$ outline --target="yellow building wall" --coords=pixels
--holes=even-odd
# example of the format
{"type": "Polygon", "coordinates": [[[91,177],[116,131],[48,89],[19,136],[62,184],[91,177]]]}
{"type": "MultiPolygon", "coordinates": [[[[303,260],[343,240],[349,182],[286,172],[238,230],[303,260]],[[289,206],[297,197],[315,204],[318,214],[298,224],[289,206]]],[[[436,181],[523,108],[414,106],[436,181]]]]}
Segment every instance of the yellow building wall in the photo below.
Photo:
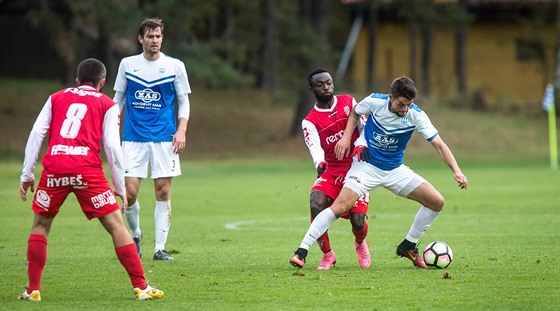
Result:
{"type": "MultiPolygon", "coordinates": [[[[528,61],[518,61],[516,53],[516,39],[532,39],[534,32],[530,32],[521,25],[503,24],[478,24],[468,27],[466,50],[467,90],[471,92],[480,91],[488,102],[533,102],[540,101],[547,83],[552,83],[554,72],[554,57],[555,31],[552,26],[537,33],[546,41],[545,51],[546,63],[534,60],[528,61]]],[[[369,90],[366,85],[367,69],[367,27],[363,27],[354,50],[352,69],[352,76],[359,92],[387,92],[389,85],[393,78],[402,75],[412,76],[409,42],[409,30],[406,25],[387,24],[379,26],[376,43],[374,89],[369,90]]],[[[418,94],[441,97],[453,95],[455,86],[455,43],[454,30],[439,28],[434,30],[430,83],[431,81],[430,94],[418,94]]],[[[417,47],[415,83],[422,89],[421,72],[421,52],[422,46],[421,37],[418,36],[417,47]]]]}

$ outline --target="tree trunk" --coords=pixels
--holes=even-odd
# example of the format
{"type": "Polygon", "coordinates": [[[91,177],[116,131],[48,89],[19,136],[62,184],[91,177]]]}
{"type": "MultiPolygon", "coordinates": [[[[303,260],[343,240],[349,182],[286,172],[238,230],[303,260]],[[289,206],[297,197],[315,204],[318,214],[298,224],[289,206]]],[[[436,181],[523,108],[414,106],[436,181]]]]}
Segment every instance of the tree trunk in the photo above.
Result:
{"type": "Polygon", "coordinates": [[[278,54],[278,30],[277,21],[278,19],[273,0],[262,0],[262,6],[265,23],[262,52],[263,65],[261,71],[260,88],[273,92],[278,88],[277,64],[278,54]]]}
{"type": "MultiPolygon", "coordinates": [[[[304,21],[309,21],[312,25],[317,34],[324,42],[328,42],[330,23],[329,16],[330,6],[328,5],[329,1],[317,0],[301,0],[300,5],[301,10],[300,13],[304,21]]],[[[306,82],[304,82],[302,87],[299,92],[298,100],[291,128],[289,135],[293,137],[301,135],[301,123],[306,116],[313,107],[316,100],[309,90],[306,82]]],[[[303,63],[311,64],[308,61],[313,61],[312,65],[319,66],[326,66],[323,64],[324,60],[321,56],[321,53],[316,53],[314,60],[303,60],[303,63]]],[[[307,76],[302,76],[297,78],[305,81],[307,76]]]]}
{"type": "MultiPolygon", "coordinates": [[[[466,30],[466,26],[465,22],[460,22],[457,29],[455,37],[456,49],[455,61],[457,85],[457,90],[460,95],[466,94],[467,89],[466,80],[467,82],[466,71],[466,37],[467,35],[466,30]]],[[[462,13],[466,12],[465,11],[466,0],[459,0],[459,7],[462,13]]]]}
{"type": "Polygon", "coordinates": [[[423,39],[423,43],[422,50],[421,77],[422,83],[420,84],[421,88],[421,93],[425,96],[429,96],[431,89],[431,83],[430,79],[431,75],[432,51],[433,31],[432,25],[430,21],[425,21],[423,24],[422,35],[423,39]]]}
{"type": "Polygon", "coordinates": [[[376,66],[375,68],[376,53],[377,41],[376,43],[378,24],[378,6],[376,1],[373,1],[368,7],[368,14],[369,18],[368,29],[368,51],[367,72],[366,89],[370,90],[375,88],[375,80],[376,66]]]}
{"type": "MultiPolygon", "coordinates": [[[[417,8],[417,4],[412,4],[411,7],[409,26],[409,41],[410,49],[409,54],[410,52],[409,59],[409,77],[414,81],[416,81],[417,75],[416,71],[417,67],[417,41],[419,30],[418,31],[419,26],[417,8]]],[[[393,76],[389,78],[394,78],[393,76]]]]}

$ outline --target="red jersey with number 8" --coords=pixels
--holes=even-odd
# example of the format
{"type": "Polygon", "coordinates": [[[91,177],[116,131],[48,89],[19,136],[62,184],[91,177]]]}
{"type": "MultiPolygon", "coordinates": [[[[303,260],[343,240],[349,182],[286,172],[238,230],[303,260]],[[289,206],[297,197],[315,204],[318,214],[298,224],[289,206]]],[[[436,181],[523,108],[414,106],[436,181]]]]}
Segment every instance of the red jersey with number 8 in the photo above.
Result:
{"type": "Polygon", "coordinates": [[[107,111],[115,105],[111,98],[91,87],[84,86],[63,89],[51,96],[51,126],[48,132],[49,138],[49,144],[48,149],[42,159],[45,172],[60,173],[80,173],[84,174],[102,171],[102,160],[100,156],[100,148],[103,135],[103,124],[107,111]]]}

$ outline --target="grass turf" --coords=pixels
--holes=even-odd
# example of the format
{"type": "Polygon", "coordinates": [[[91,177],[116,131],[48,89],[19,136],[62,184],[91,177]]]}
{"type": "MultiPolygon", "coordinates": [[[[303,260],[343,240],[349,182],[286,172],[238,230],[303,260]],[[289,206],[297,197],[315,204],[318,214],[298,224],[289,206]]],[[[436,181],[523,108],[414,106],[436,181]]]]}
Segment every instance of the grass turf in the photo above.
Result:
{"type": "Polygon", "coordinates": [[[4,310],[121,310],[133,308],[164,310],[277,310],[295,309],[332,310],[364,309],[375,310],[553,310],[560,308],[560,264],[560,174],[549,170],[547,163],[462,164],[470,183],[469,190],[458,190],[448,168],[440,162],[408,163],[443,193],[446,199],[444,211],[422,239],[422,247],[432,240],[443,240],[453,248],[455,257],[448,269],[415,269],[408,260],[394,256],[395,248],[409,229],[418,207],[414,202],[395,197],[384,189],[373,190],[368,218],[370,226],[368,240],[373,259],[371,269],[361,269],[357,263],[349,221],[339,219],[330,228],[331,243],[338,257],[337,267],[329,271],[315,271],[322,257],[317,246],[312,246],[306,267],[298,271],[287,263],[308,227],[308,195],[315,174],[308,159],[299,160],[203,162],[195,161],[183,163],[183,176],[174,179],[172,196],[173,216],[168,245],[176,260],[172,262],[154,262],[151,257],[153,246],[153,187],[150,181],[143,182],[141,192],[144,266],[148,280],[167,294],[160,301],[134,302],[129,280],[116,258],[109,236],[95,219],[88,223],[72,195],[55,221],[49,239],[47,264],[43,276],[41,304],[16,301],[26,282],[26,243],[32,219],[29,201],[21,202],[18,193],[18,180],[21,164],[16,162],[0,162],[0,276],[5,288],[0,293],[0,308],[4,310]]]}

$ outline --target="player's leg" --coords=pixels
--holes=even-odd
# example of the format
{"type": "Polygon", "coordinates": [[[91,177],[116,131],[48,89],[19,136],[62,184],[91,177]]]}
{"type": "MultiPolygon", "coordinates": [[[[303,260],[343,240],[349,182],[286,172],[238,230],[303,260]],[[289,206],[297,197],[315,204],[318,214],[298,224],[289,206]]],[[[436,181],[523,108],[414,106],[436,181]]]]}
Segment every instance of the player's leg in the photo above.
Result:
{"type": "Polygon", "coordinates": [[[141,179],[136,177],[126,177],[125,181],[127,192],[127,198],[129,205],[125,211],[124,215],[131,235],[136,246],[137,252],[140,257],[142,256],[140,244],[142,237],[142,233],[140,227],[140,221],[139,217],[140,209],[140,204],[137,199],[141,183],[141,179]]]}
{"type": "Polygon", "coordinates": [[[341,191],[339,195],[331,206],[331,207],[325,209],[320,213],[319,213],[310,226],[294,256],[291,258],[290,263],[295,266],[301,268],[304,266],[305,258],[309,249],[314,242],[327,230],[331,223],[348,211],[352,208],[359,197],[357,193],[348,188],[344,187],[341,191]]]}
{"type": "Polygon", "coordinates": [[[165,249],[170,227],[171,213],[170,193],[172,178],[160,178],[154,179],[154,186],[156,198],[156,203],[154,212],[155,230],[155,239],[154,260],[173,260],[173,258],[165,249]]]}
{"type": "Polygon", "coordinates": [[[367,235],[368,231],[368,224],[366,220],[366,215],[362,213],[358,212],[350,212],[350,219],[352,226],[352,231],[355,237],[354,245],[356,250],[357,255],[359,264],[362,268],[368,268],[371,263],[371,257],[366,240],[365,239],[367,235]]]}
{"type": "Polygon", "coordinates": [[[397,181],[392,187],[392,190],[401,196],[419,202],[421,206],[406,237],[397,247],[396,253],[400,256],[405,257],[412,261],[415,266],[422,268],[427,268],[418,252],[417,245],[419,240],[435,220],[443,207],[444,200],[440,193],[429,183],[423,178],[415,173],[407,167],[402,166],[394,170],[394,176],[397,181]]]}
{"type": "Polygon", "coordinates": [[[369,204],[369,193],[359,198],[355,205],[350,211],[349,215],[350,221],[352,225],[352,231],[355,237],[354,245],[355,247],[359,263],[362,268],[368,268],[371,263],[371,257],[370,253],[366,239],[368,232],[368,224],[366,220],[369,204]]]}
{"type": "Polygon", "coordinates": [[[31,232],[28,239],[27,256],[27,265],[28,283],[27,290],[18,297],[19,300],[40,301],[41,299],[40,292],[41,286],[42,272],[46,263],[47,253],[47,239],[54,217],[46,217],[39,214],[35,213],[31,232]]]}
{"type": "Polygon", "coordinates": [[[127,193],[128,206],[124,214],[127,225],[137,248],[137,251],[140,257],[142,256],[140,245],[142,234],[140,227],[140,221],[139,217],[140,209],[140,204],[138,200],[138,196],[142,179],[147,178],[149,159],[149,147],[148,143],[144,143],[123,141],[122,144],[123,158],[123,162],[125,166],[125,182],[127,193]]]}
{"type": "Polygon", "coordinates": [[[47,252],[47,238],[54,220],[61,206],[70,192],[68,186],[58,187],[48,186],[49,177],[47,173],[43,171],[33,199],[32,208],[34,212],[34,218],[30,235],[28,239],[27,258],[28,287],[26,291],[17,298],[20,300],[41,301],[40,293],[42,276],[42,272],[46,264],[47,252]]]}
{"type": "Polygon", "coordinates": [[[407,235],[406,240],[416,244],[435,220],[443,208],[444,202],[444,198],[431,184],[426,181],[424,181],[413,190],[407,197],[421,204],[421,206],[407,235]]]}
{"type": "Polygon", "coordinates": [[[99,218],[101,223],[107,232],[111,235],[115,249],[116,255],[120,262],[127,272],[131,281],[135,295],[135,299],[142,300],[156,298],[160,298],[164,295],[163,291],[158,290],[148,285],[145,278],[145,273],[134,242],[127,230],[119,210],[116,210],[108,214],[99,218]]]}
{"type": "Polygon", "coordinates": [[[150,152],[151,178],[154,179],[154,187],[156,202],[154,211],[155,231],[155,239],[154,260],[173,260],[173,257],[167,252],[165,248],[170,228],[170,220],[172,215],[171,194],[171,185],[173,177],[181,175],[181,168],[178,154],[174,153],[172,143],[170,142],[163,142],[161,143],[150,143],[150,152]]]}
{"type": "MultiPolygon", "coordinates": [[[[328,234],[328,230],[317,239],[317,243],[323,253],[323,258],[321,264],[316,268],[319,270],[329,270],[336,262],[336,254],[332,251],[328,234]]],[[[316,190],[311,192],[310,197],[310,203],[311,223],[319,213],[326,208],[332,204],[333,201],[334,200],[321,191],[316,190]]]]}

